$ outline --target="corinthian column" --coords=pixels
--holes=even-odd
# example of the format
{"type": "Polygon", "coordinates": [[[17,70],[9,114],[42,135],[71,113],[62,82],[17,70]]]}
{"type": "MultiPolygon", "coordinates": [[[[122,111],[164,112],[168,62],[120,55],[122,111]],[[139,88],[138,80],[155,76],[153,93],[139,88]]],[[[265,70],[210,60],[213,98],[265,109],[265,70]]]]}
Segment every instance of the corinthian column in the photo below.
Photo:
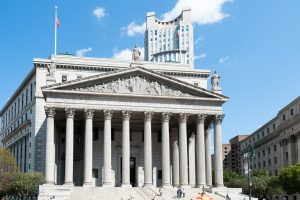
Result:
{"type": "Polygon", "coordinates": [[[71,108],[67,108],[69,109],[66,109],[66,146],[65,165],[65,180],[64,184],[67,185],[73,185],[73,152],[74,134],[74,123],[75,109],[71,108]]]}
{"type": "Polygon", "coordinates": [[[183,186],[187,186],[188,184],[188,162],[187,143],[187,127],[186,123],[187,123],[188,114],[184,113],[180,113],[179,120],[179,157],[180,181],[180,185],[183,186]]]}
{"type": "Polygon", "coordinates": [[[170,148],[169,143],[170,145],[169,136],[169,122],[171,114],[172,113],[162,113],[162,119],[161,117],[162,123],[162,186],[167,187],[165,186],[170,186],[170,148]]]}
{"type": "Polygon", "coordinates": [[[196,146],[196,168],[197,166],[196,173],[196,186],[198,187],[202,187],[206,185],[205,165],[205,151],[204,132],[204,124],[206,116],[206,115],[197,114],[197,127],[196,146]]]}
{"type": "Polygon", "coordinates": [[[111,120],[113,111],[111,110],[104,110],[104,177],[103,184],[104,186],[111,185],[112,185],[111,174],[111,120]]]}
{"type": "Polygon", "coordinates": [[[211,149],[210,136],[210,127],[209,125],[205,132],[205,160],[206,176],[206,185],[208,186],[212,186],[212,167],[211,156],[211,152],[210,147],[211,149]]]}
{"type": "Polygon", "coordinates": [[[93,114],[94,116],[93,110],[89,109],[86,109],[85,112],[85,141],[84,160],[84,181],[83,185],[86,186],[93,186],[92,175],[92,166],[93,146],[93,114]]]}
{"type": "Polygon", "coordinates": [[[215,185],[216,187],[220,187],[224,186],[223,183],[223,168],[222,149],[222,135],[221,124],[224,117],[224,115],[217,115],[215,116],[214,125],[214,163],[215,181],[215,185]]]}
{"type": "Polygon", "coordinates": [[[55,153],[54,134],[54,124],[55,108],[45,107],[46,117],[47,122],[46,139],[46,149],[45,168],[45,174],[46,184],[54,184],[54,173],[55,157],[55,153]]]}
{"type": "Polygon", "coordinates": [[[129,111],[122,111],[123,116],[122,131],[122,186],[130,186],[130,122],[131,112],[129,111]]]}
{"type": "Polygon", "coordinates": [[[153,117],[154,112],[144,112],[145,117],[144,120],[144,185],[148,185],[148,186],[153,184],[152,181],[152,152],[151,125],[151,121],[153,117]]]}

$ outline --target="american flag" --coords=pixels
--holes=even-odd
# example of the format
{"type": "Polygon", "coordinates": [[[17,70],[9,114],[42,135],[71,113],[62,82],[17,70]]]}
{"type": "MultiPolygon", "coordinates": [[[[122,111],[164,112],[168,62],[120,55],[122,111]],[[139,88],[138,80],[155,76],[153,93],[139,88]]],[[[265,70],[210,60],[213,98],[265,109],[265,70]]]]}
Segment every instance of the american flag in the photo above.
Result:
{"type": "Polygon", "coordinates": [[[59,27],[60,23],[58,17],[56,17],[56,21],[55,24],[56,22],[56,27],[59,27]]]}

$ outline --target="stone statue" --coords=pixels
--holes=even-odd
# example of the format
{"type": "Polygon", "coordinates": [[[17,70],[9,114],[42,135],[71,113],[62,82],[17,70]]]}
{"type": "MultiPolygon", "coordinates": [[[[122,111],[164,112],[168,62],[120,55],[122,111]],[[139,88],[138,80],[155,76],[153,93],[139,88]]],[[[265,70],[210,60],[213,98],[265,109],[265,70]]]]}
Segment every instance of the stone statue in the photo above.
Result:
{"type": "Polygon", "coordinates": [[[135,62],[139,62],[140,61],[141,53],[138,47],[137,46],[136,44],[132,52],[132,61],[135,62]]]}
{"type": "Polygon", "coordinates": [[[56,66],[54,62],[50,62],[52,63],[49,65],[47,65],[47,67],[49,74],[48,76],[53,77],[54,75],[55,70],[56,66]]]}
{"type": "Polygon", "coordinates": [[[212,78],[211,79],[212,90],[219,89],[220,89],[219,83],[220,81],[220,77],[216,71],[215,71],[212,78]]]}

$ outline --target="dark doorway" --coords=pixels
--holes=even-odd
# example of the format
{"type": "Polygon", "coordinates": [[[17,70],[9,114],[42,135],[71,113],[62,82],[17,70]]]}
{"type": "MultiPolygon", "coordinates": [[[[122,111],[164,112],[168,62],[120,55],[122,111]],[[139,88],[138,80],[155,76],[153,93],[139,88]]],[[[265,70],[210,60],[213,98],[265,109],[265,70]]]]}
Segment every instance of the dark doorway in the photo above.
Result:
{"type": "Polygon", "coordinates": [[[134,157],[130,157],[130,183],[133,187],[137,185],[135,185],[135,181],[136,179],[135,180],[136,170],[136,158],[134,157]]]}
{"type": "MultiPolygon", "coordinates": [[[[130,157],[130,183],[134,188],[136,185],[136,158],[134,157],[130,157]]],[[[120,166],[121,172],[121,184],[122,182],[122,157],[119,159],[121,160],[120,164],[121,162],[121,168],[120,166]]]]}

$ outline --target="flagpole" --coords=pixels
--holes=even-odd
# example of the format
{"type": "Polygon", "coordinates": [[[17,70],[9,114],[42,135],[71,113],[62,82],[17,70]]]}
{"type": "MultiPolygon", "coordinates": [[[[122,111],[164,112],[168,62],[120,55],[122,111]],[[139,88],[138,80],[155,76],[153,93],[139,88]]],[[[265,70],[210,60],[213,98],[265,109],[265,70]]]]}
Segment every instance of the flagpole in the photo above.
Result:
{"type": "Polygon", "coordinates": [[[54,23],[55,27],[54,40],[54,55],[56,55],[57,43],[56,45],[57,39],[57,26],[56,22],[57,20],[57,8],[59,7],[55,6],[55,19],[54,23]]]}

